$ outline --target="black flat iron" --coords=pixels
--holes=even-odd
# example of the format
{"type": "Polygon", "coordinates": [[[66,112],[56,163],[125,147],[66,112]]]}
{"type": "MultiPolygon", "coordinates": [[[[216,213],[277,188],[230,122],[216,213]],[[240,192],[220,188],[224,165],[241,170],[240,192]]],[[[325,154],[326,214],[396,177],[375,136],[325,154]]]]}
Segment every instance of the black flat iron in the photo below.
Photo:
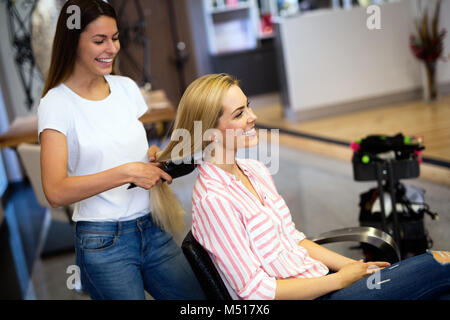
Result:
{"type": "MultiPolygon", "coordinates": [[[[165,162],[161,162],[162,167],[161,165],[160,169],[164,171],[170,175],[173,179],[189,174],[195,170],[197,164],[195,161],[196,157],[193,155],[183,159],[172,161],[172,160],[165,162]]],[[[131,183],[127,189],[130,189],[136,187],[135,183],[131,183]]],[[[167,181],[163,178],[160,179],[164,182],[167,181]]]]}

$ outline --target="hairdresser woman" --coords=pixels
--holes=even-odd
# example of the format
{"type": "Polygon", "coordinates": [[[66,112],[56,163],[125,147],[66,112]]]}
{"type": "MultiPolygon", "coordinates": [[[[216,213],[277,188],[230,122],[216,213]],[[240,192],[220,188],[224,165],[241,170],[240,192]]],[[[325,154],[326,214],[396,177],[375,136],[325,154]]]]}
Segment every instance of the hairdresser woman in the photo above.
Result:
{"type": "Polygon", "coordinates": [[[120,48],[115,11],[109,4],[101,0],[69,0],[62,9],[57,23],[48,78],[38,110],[42,177],[44,191],[48,201],[54,207],[76,203],[72,219],[76,222],[76,259],[81,271],[81,279],[83,287],[93,299],[145,299],[144,289],[156,299],[202,299],[204,296],[187,261],[169,233],[154,223],[150,211],[149,189],[161,182],[161,177],[171,183],[171,177],[159,168],[155,162],[149,163],[149,159],[159,148],[149,148],[144,128],[138,119],[146,112],[147,107],[136,84],[129,78],[111,75],[115,58],[120,48]],[[67,9],[72,5],[79,6],[81,17],[81,28],[69,28],[68,20],[74,11],[67,9]],[[138,188],[126,189],[130,183],[136,184],[138,188]]]}

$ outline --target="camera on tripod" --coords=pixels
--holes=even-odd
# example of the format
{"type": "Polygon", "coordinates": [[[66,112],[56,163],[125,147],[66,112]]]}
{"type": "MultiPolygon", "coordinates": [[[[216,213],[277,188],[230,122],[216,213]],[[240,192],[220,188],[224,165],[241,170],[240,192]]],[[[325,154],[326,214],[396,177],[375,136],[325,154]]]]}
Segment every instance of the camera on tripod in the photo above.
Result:
{"type": "MultiPolygon", "coordinates": [[[[374,135],[352,142],[351,147],[354,151],[352,159],[354,179],[358,181],[377,181],[377,186],[360,195],[360,211],[359,220],[361,226],[371,226],[382,230],[392,235],[400,249],[403,258],[420,254],[431,248],[433,243],[424,226],[424,215],[427,214],[434,220],[438,219],[438,215],[430,210],[424,199],[425,190],[405,185],[399,182],[400,179],[418,178],[420,174],[421,152],[425,149],[422,137],[408,137],[400,133],[394,136],[374,135]]],[[[361,244],[367,259],[377,259],[378,253],[368,246],[361,244]]]]}

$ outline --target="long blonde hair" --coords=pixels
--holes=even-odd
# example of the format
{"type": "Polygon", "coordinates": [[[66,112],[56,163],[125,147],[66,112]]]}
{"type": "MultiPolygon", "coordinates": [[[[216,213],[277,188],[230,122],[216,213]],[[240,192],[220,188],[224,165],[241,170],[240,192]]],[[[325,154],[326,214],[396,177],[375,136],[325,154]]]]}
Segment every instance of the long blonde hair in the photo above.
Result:
{"type": "MultiPolygon", "coordinates": [[[[156,155],[156,161],[163,162],[170,160],[177,160],[172,158],[172,151],[176,147],[182,151],[181,157],[184,158],[188,157],[199,151],[204,150],[211,141],[202,141],[206,130],[217,127],[219,119],[223,113],[222,101],[224,95],[230,87],[238,85],[238,81],[230,76],[222,73],[223,74],[213,74],[202,76],[191,83],[183,94],[178,107],[173,129],[173,133],[181,129],[189,131],[191,139],[171,140],[166,147],[156,155]],[[194,137],[194,121],[200,121],[202,130],[200,139],[194,137]]],[[[162,185],[151,187],[151,209],[153,218],[158,225],[170,232],[178,232],[183,231],[185,211],[177,198],[168,184],[165,181],[162,185]]]]}

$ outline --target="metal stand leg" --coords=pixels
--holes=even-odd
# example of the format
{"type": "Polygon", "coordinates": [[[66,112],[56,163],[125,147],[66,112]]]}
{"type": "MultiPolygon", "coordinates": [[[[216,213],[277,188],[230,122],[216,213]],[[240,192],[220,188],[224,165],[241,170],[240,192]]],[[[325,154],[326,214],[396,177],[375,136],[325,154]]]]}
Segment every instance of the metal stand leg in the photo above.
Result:
{"type": "Polygon", "coordinates": [[[380,214],[381,216],[382,230],[388,233],[386,221],[386,216],[384,199],[383,192],[383,182],[382,178],[383,176],[383,171],[382,164],[380,163],[376,163],[376,172],[378,188],[381,211],[380,214]]]}
{"type": "Polygon", "coordinates": [[[400,233],[398,217],[396,209],[396,194],[393,169],[392,167],[392,163],[389,161],[387,161],[388,184],[390,192],[391,200],[392,204],[393,226],[394,235],[394,239],[402,251],[401,244],[400,233]]]}

